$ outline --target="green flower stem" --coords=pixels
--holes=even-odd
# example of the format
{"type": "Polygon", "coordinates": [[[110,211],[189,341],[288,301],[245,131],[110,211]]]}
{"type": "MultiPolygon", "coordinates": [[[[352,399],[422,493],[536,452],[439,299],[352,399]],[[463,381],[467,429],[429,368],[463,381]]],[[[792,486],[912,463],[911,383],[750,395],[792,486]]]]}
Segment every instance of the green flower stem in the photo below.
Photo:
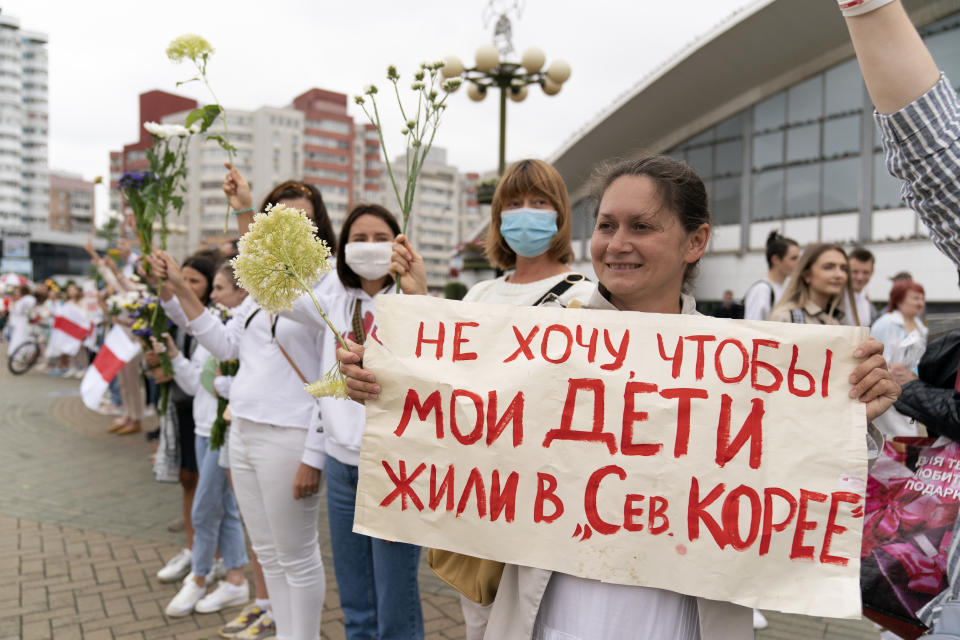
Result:
{"type": "Polygon", "coordinates": [[[386,150],[385,143],[382,132],[382,128],[378,110],[374,96],[370,95],[370,100],[373,105],[375,118],[371,118],[365,107],[364,110],[368,118],[375,124],[388,173],[396,197],[399,203],[403,203],[400,196],[399,190],[396,183],[389,158],[386,150]]]}
{"type": "MultiPolygon", "coordinates": [[[[226,150],[228,155],[228,161],[232,167],[234,163],[234,155],[230,148],[230,142],[226,111],[215,94],[207,78],[204,65],[200,69],[201,76],[202,81],[210,93],[214,103],[220,106],[220,112],[224,128],[224,139],[227,144],[226,150]]],[[[230,217],[230,207],[228,201],[225,214],[224,233],[228,232],[230,217]]]]}
{"type": "Polygon", "coordinates": [[[309,295],[315,306],[319,314],[337,338],[340,345],[343,349],[349,351],[349,348],[344,339],[338,330],[333,324],[329,318],[322,309],[311,288],[305,285],[303,281],[297,278],[297,281],[309,295]]]}

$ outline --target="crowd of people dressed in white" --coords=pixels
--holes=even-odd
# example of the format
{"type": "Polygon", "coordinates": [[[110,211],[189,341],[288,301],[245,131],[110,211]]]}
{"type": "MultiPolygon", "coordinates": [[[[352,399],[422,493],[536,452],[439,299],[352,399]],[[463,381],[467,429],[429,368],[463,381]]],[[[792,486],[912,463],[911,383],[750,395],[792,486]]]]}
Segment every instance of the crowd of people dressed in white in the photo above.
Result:
{"type": "MultiPolygon", "coordinates": [[[[76,350],[49,349],[43,360],[50,375],[81,376],[106,329],[117,325],[132,336],[135,324],[123,305],[152,287],[171,322],[169,331],[152,339],[142,356],[124,364],[103,401],[103,411],[119,413],[109,430],[123,436],[142,431],[146,405],[156,402],[155,385],[170,385],[169,399],[160,421],[161,448],[177,442],[175,460],[163,455],[158,475],[182,485],[185,546],[156,576],[160,581],[181,583],[165,610],[172,617],[244,607],[220,633],[227,638],[319,639],[326,581],[317,535],[324,480],[332,557],[347,639],[424,638],[424,623],[418,584],[421,550],[417,546],[380,540],[353,532],[361,441],[365,425],[364,401],[378,396],[377,379],[361,366],[364,341],[376,331],[375,298],[394,294],[397,278],[403,295],[427,295],[425,263],[390,211],[379,205],[355,204],[338,233],[332,227],[320,191],[312,184],[292,179],[273,188],[257,210],[279,203],[303,211],[335,257],[335,270],[313,283],[313,293],[350,346],[345,349],[306,295],[289,312],[269,313],[237,286],[229,259],[236,245],[198,252],[179,263],[163,251],[146,249],[140,259],[122,242],[114,256],[91,252],[103,289],[67,284],[63,301],[54,283],[15,286],[5,302],[10,357],[25,343],[54,333],[58,316],[93,327],[76,350]],[[346,376],[350,398],[312,398],[303,387],[338,365],[346,376]],[[212,430],[226,401],[230,428],[223,447],[212,441],[212,430]],[[245,575],[252,564],[254,601],[245,575]],[[165,371],[160,353],[170,358],[173,372],[165,371]]],[[[697,267],[711,236],[710,208],[703,182],[690,166],[662,155],[642,155],[596,168],[594,224],[589,251],[596,283],[571,270],[571,205],[562,177],[548,162],[530,159],[513,163],[499,180],[492,204],[485,256],[503,275],[470,288],[465,301],[529,306],[544,304],[660,314],[697,314],[693,291],[697,267]]],[[[890,409],[903,385],[912,379],[926,344],[923,287],[905,274],[894,282],[882,314],[864,293],[876,260],[864,249],[822,243],[805,247],[774,232],[767,244],[768,273],[744,293],[744,318],[826,325],[869,324],[873,338],[857,347],[852,394],[866,404],[866,445],[876,454],[881,437],[916,434],[916,423],[890,409]]],[[[904,199],[923,217],[940,249],[960,265],[960,181],[943,178],[960,176],[960,105],[897,0],[840,1],[877,115],[890,170],[904,181],[904,199]],[[930,137],[922,154],[911,143],[918,137],[930,137]]],[[[743,607],[653,588],[615,585],[525,566],[506,565],[492,606],[461,597],[467,638],[562,640],[605,638],[712,640],[749,638],[762,620],[743,607]]],[[[244,175],[230,166],[222,187],[243,236],[253,222],[253,196],[244,175]]]]}

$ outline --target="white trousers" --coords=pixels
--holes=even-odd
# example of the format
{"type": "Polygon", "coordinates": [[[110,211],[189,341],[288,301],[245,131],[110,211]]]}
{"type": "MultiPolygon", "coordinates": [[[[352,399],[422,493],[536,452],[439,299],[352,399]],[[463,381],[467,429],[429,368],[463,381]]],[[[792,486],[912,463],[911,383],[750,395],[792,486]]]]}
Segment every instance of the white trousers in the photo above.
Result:
{"type": "Polygon", "coordinates": [[[320,622],[325,592],[325,576],[318,543],[318,525],[319,495],[297,500],[293,499],[293,483],[301,460],[307,429],[279,427],[251,421],[234,416],[230,430],[230,464],[237,501],[254,550],[262,567],[277,627],[276,640],[318,640],[320,636],[320,622]]]}
{"type": "Polygon", "coordinates": [[[462,611],[466,632],[466,640],[483,640],[492,609],[492,605],[481,605],[469,599],[461,594],[460,597],[462,611]]]}

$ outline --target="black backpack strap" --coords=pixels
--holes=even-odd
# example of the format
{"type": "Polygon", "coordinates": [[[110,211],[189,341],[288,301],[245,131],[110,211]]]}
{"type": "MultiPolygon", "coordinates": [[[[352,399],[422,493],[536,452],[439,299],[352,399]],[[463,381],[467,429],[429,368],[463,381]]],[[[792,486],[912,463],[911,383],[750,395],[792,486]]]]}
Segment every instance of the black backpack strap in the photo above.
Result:
{"type": "Polygon", "coordinates": [[[246,330],[249,326],[255,316],[259,313],[261,309],[258,306],[258,308],[254,310],[254,312],[249,315],[244,324],[244,329],[246,330]]]}
{"type": "Polygon", "coordinates": [[[589,280],[580,273],[569,273],[561,280],[534,302],[532,306],[539,306],[551,295],[559,297],[577,283],[589,280]]]}
{"type": "Polygon", "coordinates": [[[791,309],[791,322],[799,324],[805,324],[805,320],[804,313],[802,309],[791,309]]]}

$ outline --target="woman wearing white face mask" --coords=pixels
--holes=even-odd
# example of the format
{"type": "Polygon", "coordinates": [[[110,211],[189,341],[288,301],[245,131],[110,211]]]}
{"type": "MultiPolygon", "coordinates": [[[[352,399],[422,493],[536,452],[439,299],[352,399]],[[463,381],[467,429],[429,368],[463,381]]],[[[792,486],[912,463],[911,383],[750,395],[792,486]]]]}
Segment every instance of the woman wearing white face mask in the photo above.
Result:
{"type": "MultiPolygon", "coordinates": [[[[423,638],[424,631],[417,579],[420,548],[412,545],[384,541],[352,532],[357,487],[360,446],[365,424],[364,408],[348,399],[319,398],[324,434],[311,434],[307,439],[322,437],[326,455],[328,513],[335,572],[348,640],[374,638],[381,640],[423,638]]],[[[327,278],[317,292],[318,301],[333,324],[350,341],[361,343],[375,334],[374,297],[391,291],[394,281],[388,273],[393,240],[401,233],[396,220],[388,210],[378,205],[359,204],[350,211],[342,227],[336,262],[337,278],[327,278]]],[[[312,301],[305,296],[295,302],[291,312],[284,312],[284,316],[316,327],[324,332],[321,370],[326,371],[336,366],[336,338],[317,313],[312,301]]]]}

